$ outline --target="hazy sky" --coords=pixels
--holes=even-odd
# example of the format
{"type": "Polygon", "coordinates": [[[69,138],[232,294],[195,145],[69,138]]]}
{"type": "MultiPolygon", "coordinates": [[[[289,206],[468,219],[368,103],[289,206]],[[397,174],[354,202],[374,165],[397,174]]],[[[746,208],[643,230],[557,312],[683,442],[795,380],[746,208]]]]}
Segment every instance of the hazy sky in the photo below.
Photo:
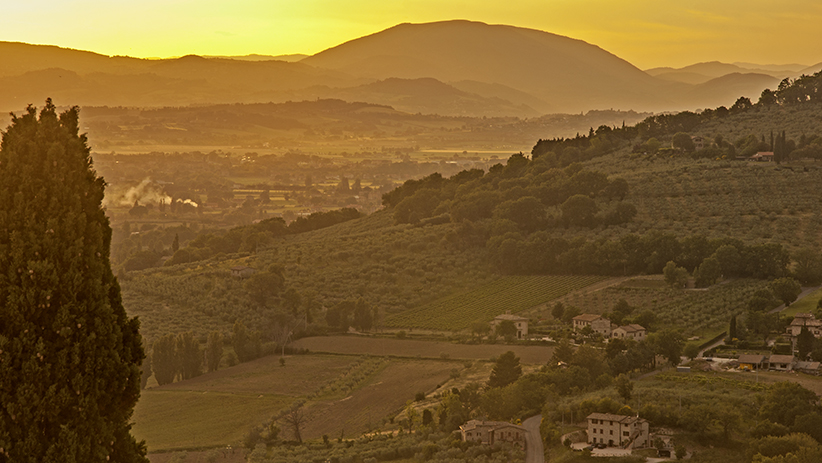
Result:
{"type": "Polygon", "coordinates": [[[644,69],[657,66],[682,66],[702,61],[743,61],[767,64],[800,63],[810,65],[822,62],[822,3],[817,0],[508,0],[97,0],[0,0],[0,40],[55,45],[104,53],[145,57],[168,57],[188,54],[221,55],[315,53],[328,47],[402,23],[465,19],[533,28],[581,39],[599,46],[644,69]]]}

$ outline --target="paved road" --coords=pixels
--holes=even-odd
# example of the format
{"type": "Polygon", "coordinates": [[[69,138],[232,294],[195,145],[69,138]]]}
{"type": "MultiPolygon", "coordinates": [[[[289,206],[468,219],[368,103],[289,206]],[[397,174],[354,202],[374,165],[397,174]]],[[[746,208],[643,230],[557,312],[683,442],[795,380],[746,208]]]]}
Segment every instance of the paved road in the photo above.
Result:
{"type": "Polygon", "coordinates": [[[544,463],[544,451],[539,429],[541,421],[541,415],[537,415],[527,419],[522,423],[528,432],[526,435],[526,456],[525,463],[544,463]]]}
{"type": "MultiPolygon", "coordinates": [[[[822,286],[817,286],[813,287],[809,287],[804,289],[798,296],[795,302],[797,302],[805,297],[811,293],[821,288],[822,286]]],[[[769,313],[775,313],[783,311],[787,307],[783,304],[769,311],[769,313]]]]}

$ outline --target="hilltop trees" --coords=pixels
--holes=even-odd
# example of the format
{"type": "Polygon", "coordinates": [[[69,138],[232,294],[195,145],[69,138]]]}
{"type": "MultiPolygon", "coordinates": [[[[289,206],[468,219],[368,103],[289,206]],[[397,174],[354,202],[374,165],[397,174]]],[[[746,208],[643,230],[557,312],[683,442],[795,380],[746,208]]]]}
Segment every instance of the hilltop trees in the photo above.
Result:
{"type": "Polygon", "coordinates": [[[140,392],[141,366],[144,356],[137,320],[127,318],[120,296],[120,289],[109,265],[111,228],[101,206],[105,183],[94,171],[85,136],[79,135],[77,107],[58,115],[50,99],[39,114],[30,106],[22,117],[13,116],[0,146],[0,301],[0,440],[4,461],[25,462],[129,461],[146,462],[144,444],[137,443],[130,434],[130,417],[140,392]]]}

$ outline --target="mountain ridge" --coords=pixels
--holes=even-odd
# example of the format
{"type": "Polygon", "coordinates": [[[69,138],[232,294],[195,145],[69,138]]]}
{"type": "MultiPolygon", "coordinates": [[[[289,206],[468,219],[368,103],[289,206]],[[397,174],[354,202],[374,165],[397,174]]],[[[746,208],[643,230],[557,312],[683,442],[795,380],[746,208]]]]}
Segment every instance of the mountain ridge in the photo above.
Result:
{"type": "MultiPolygon", "coordinates": [[[[746,96],[757,95],[772,82],[762,77],[738,77],[708,82],[733,73],[769,75],[781,81],[783,74],[803,65],[765,65],[751,69],[735,64],[712,62],[695,64],[684,68],[657,68],[645,71],[599,46],[577,39],[534,29],[461,20],[416,24],[404,23],[338,45],[301,59],[300,55],[225,57],[204,57],[196,55],[162,59],[147,59],[106,55],[50,45],[33,45],[20,42],[0,42],[0,110],[19,110],[50,97],[58,103],[87,105],[165,106],[172,105],[283,102],[296,99],[337,98],[381,104],[394,104],[403,111],[477,116],[498,115],[529,117],[541,114],[613,109],[662,112],[732,104],[740,95],[740,87],[746,96]],[[449,87],[448,97],[432,105],[445,86],[431,85],[432,94],[421,93],[424,87],[418,79],[433,79],[449,87]],[[396,79],[392,96],[377,90],[388,79],[396,79]]],[[[803,73],[812,71],[822,63],[806,68],[803,73]]]]}

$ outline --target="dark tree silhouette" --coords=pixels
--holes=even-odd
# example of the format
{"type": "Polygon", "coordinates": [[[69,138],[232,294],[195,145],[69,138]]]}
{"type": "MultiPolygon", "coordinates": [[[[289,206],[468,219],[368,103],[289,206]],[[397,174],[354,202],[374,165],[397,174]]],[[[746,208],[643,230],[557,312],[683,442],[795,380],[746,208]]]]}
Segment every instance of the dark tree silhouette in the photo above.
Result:
{"type": "Polygon", "coordinates": [[[130,418],[140,393],[141,366],[144,356],[138,321],[127,317],[121,301],[119,284],[112,273],[109,260],[111,229],[102,206],[105,182],[94,172],[86,137],[78,134],[79,110],[75,107],[58,115],[50,99],[39,115],[31,105],[22,117],[13,116],[0,146],[0,288],[0,412],[0,460],[18,462],[147,462],[144,443],[138,443],[130,434],[130,418]]]}
{"type": "Polygon", "coordinates": [[[488,385],[493,388],[505,386],[514,382],[522,375],[522,369],[520,365],[520,359],[512,351],[508,351],[500,356],[496,362],[489,379],[488,385]]]}

